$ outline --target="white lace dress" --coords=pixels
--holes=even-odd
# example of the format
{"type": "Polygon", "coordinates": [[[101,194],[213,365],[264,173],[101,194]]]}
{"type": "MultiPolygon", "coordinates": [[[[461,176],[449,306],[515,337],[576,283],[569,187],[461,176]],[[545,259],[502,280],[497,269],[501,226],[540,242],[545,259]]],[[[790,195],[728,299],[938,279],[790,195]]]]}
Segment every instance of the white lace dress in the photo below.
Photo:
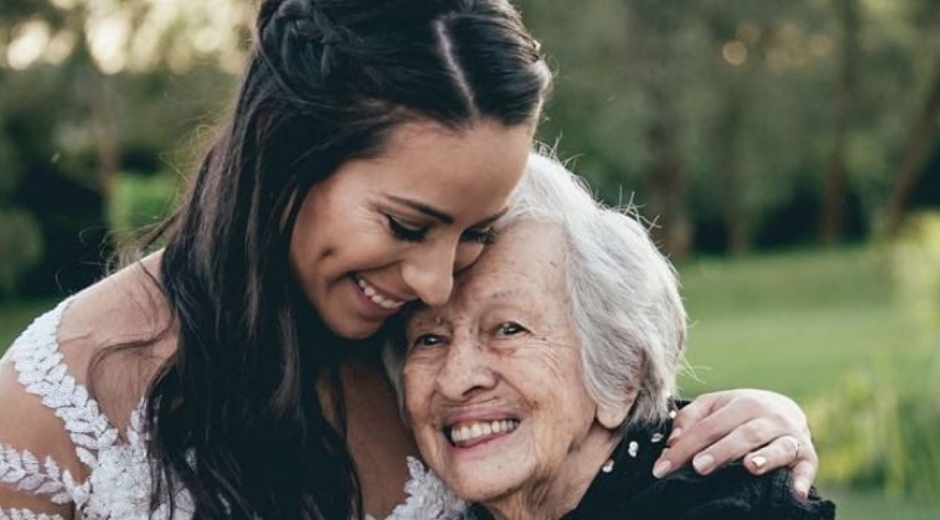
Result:
{"type": "MultiPolygon", "coordinates": [[[[8,445],[0,438],[0,486],[46,498],[54,504],[73,504],[77,518],[96,520],[144,520],[149,518],[150,477],[141,424],[141,407],[132,416],[125,441],[102,413],[97,403],[70,374],[59,350],[56,335],[61,315],[68,303],[67,299],[51,311],[36,319],[19,337],[10,348],[9,355],[13,361],[19,383],[30,393],[36,395],[60,418],[74,445],[78,459],[89,468],[89,477],[81,483],[51,457],[42,459],[24,449],[8,445]]],[[[411,476],[405,487],[408,498],[385,520],[444,520],[461,518],[465,506],[418,460],[409,457],[407,464],[411,476]]],[[[176,495],[176,510],[171,514],[165,507],[157,511],[153,518],[191,519],[193,509],[189,495],[181,489],[176,495]]],[[[0,520],[63,520],[61,516],[0,506],[0,520]]]]}

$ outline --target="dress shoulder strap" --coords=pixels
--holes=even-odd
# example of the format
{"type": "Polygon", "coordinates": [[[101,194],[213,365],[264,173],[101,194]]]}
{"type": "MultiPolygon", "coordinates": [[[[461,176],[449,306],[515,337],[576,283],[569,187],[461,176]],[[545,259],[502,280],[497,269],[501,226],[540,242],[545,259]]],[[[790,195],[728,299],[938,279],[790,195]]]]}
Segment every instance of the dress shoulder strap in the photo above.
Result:
{"type": "Polygon", "coordinates": [[[62,315],[72,299],[66,299],[52,310],[37,318],[14,342],[10,349],[18,379],[27,392],[41,397],[43,404],[54,412],[62,421],[76,449],[76,454],[81,462],[93,469],[97,466],[97,452],[114,445],[118,441],[119,433],[101,411],[98,404],[83,385],[77,383],[70,373],[59,348],[57,333],[62,315]]]}

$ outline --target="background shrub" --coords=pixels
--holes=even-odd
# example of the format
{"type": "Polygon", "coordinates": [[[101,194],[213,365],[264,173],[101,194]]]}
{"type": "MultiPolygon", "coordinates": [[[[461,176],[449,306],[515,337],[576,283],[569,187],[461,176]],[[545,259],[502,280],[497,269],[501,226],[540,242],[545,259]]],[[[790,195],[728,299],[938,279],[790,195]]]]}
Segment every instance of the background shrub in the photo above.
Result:
{"type": "Polygon", "coordinates": [[[20,281],[23,275],[36,265],[42,257],[44,249],[44,243],[42,233],[39,225],[35,218],[28,212],[17,208],[0,208],[0,298],[14,299],[21,284],[20,281]]]}

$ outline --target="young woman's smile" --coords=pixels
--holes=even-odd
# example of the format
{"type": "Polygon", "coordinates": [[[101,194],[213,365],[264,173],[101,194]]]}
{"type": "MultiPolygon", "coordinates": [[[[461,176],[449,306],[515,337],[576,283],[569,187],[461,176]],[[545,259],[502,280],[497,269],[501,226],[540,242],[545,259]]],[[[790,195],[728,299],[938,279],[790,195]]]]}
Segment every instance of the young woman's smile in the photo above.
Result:
{"type": "Polygon", "coordinates": [[[508,197],[520,179],[531,146],[532,130],[528,124],[509,127],[485,120],[457,132],[429,122],[404,123],[393,131],[385,152],[374,158],[348,161],[326,180],[312,187],[304,199],[291,239],[291,266],[305,294],[331,331],[350,339],[368,337],[409,301],[419,300],[432,305],[445,304],[453,286],[453,273],[473,263],[492,236],[492,224],[504,210],[508,197]]]}

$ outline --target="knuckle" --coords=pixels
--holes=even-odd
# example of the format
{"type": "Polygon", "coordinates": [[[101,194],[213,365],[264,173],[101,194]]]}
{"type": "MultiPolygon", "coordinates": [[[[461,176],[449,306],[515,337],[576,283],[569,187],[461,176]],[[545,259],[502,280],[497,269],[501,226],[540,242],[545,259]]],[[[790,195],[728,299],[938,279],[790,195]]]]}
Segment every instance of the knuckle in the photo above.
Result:
{"type": "Polygon", "coordinates": [[[744,413],[753,416],[758,416],[762,415],[767,407],[765,403],[757,396],[752,394],[746,394],[737,398],[738,405],[744,413]]]}
{"type": "Polygon", "coordinates": [[[755,419],[741,426],[740,430],[742,438],[748,443],[753,446],[758,446],[766,443],[766,433],[768,429],[768,425],[766,419],[755,419]]]}
{"type": "Polygon", "coordinates": [[[786,414],[779,410],[774,410],[763,417],[764,420],[771,424],[776,425],[779,429],[791,431],[795,433],[799,431],[799,427],[792,424],[791,418],[786,414]]]}

